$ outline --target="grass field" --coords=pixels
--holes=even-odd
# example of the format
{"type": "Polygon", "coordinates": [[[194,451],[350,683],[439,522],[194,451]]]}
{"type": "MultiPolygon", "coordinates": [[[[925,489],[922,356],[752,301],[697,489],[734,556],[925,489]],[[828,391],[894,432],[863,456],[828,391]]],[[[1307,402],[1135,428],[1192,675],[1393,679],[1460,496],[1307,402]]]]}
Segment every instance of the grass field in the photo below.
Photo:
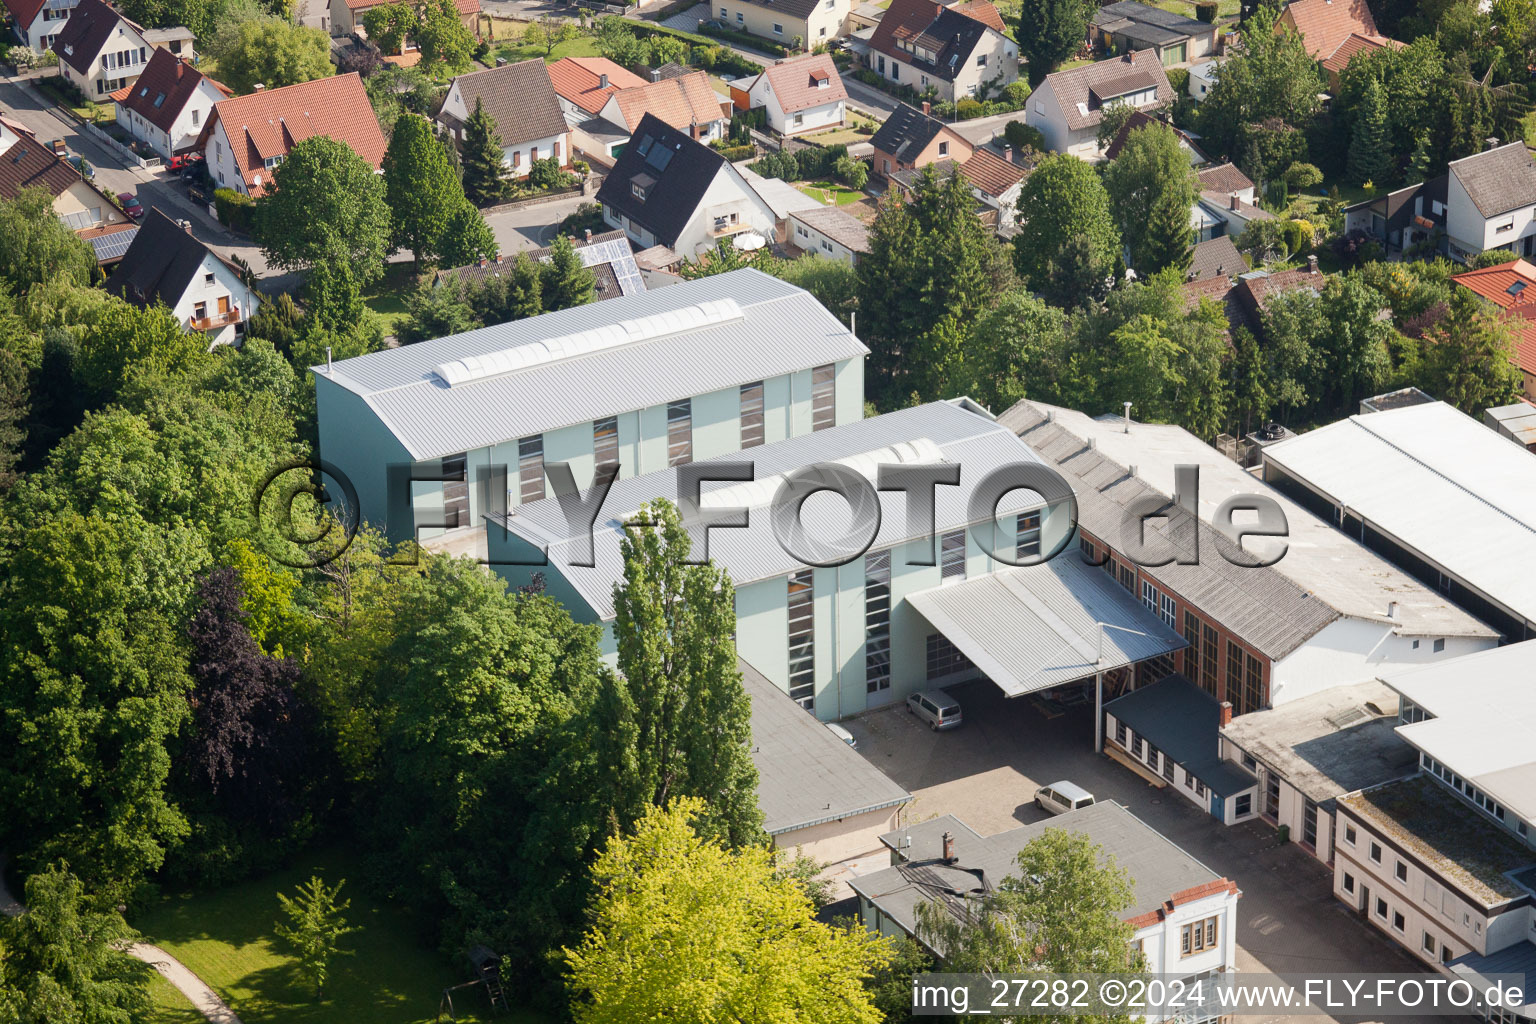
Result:
{"type": "Polygon", "coordinates": [[[835,182],[818,181],[807,183],[795,183],[796,188],[826,205],[844,206],[852,204],[864,198],[864,193],[835,182]]]}
{"type": "Polygon", "coordinates": [[[555,46],[552,52],[547,54],[543,45],[532,46],[521,43],[523,32],[529,22],[513,19],[492,17],[483,19],[482,25],[489,25],[489,36],[493,42],[493,55],[504,57],[511,63],[536,58],[552,62],[565,57],[579,57],[600,56],[596,39],[589,35],[579,35],[555,46]]]}
{"type": "Polygon", "coordinates": [[[204,1018],[180,992],[158,972],[152,972],[150,991],[152,1009],[148,1024],[204,1024],[204,1018]]]}
{"type": "Polygon", "coordinates": [[[871,138],[871,134],[862,134],[855,130],[859,125],[869,125],[878,129],[877,123],[856,115],[850,115],[848,126],[823,132],[816,133],[807,137],[820,144],[828,146],[838,144],[849,145],[863,141],[867,141],[871,138]]]}
{"type": "Polygon", "coordinates": [[[397,323],[408,315],[404,296],[416,287],[416,269],[414,263],[392,263],[387,266],[384,276],[365,290],[363,296],[365,306],[382,320],[386,336],[397,334],[397,323]]]}
{"type": "MultiPolygon", "coordinates": [[[[215,989],[247,1024],[425,1024],[436,1017],[443,987],[468,980],[468,968],[450,965],[424,943],[414,922],[403,912],[370,899],[354,881],[342,893],[352,904],[345,917],[357,930],[341,940],[346,954],[334,962],[324,1001],[315,1000],[287,946],[271,930],[280,912],[275,892],[291,893],[296,884],[317,873],[331,883],[360,877],[360,867],[346,855],[331,850],[304,856],[294,869],[210,892],[169,896],[133,923],[151,941],[170,952],[215,989]]],[[[455,992],[457,1021],[487,1023],[491,1017],[482,995],[472,988],[455,992]]],[[[154,1024],[193,1024],[180,1010],[191,1008],[167,985],[155,994],[160,1011],[154,1024]]],[[[512,1016],[495,1018],[513,1024],[543,1024],[543,1018],[515,1011],[512,1016]]]]}

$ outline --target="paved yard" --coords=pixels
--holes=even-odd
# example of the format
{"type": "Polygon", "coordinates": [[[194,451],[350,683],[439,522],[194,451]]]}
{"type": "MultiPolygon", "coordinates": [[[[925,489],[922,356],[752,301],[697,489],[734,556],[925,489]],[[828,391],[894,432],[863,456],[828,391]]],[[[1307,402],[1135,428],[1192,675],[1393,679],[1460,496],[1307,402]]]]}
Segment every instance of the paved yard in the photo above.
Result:
{"type": "MultiPolygon", "coordinates": [[[[1223,826],[1172,790],[1157,790],[1111,760],[1093,752],[1092,704],[1048,718],[1026,698],[1008,700],[988,681],[949,687],[962,706],[965,724],[953,731],[934,733],[899,704],[841,723],[857,738],[859,751],[917,798],[907,811],[914,822],[951,812],[981,834],[993,834],[1046,816],[1032,804],[1037,787],[1065,778],[1080,784],[1101,799],[1115,799],[1215,871],[1236,881],[1244,893],[1239,907],[1238,968],[1243,971],[1282,973],[1362,971],[1423,973],[1423,967],[1332,897],[1329,869],[1293,845],[1279,846],[1273,829],[1263,823],[1223,826]]],[[[1368,1020],[1364,1017],[1338,1017],[1340,1021],[1368,1020]]]]}

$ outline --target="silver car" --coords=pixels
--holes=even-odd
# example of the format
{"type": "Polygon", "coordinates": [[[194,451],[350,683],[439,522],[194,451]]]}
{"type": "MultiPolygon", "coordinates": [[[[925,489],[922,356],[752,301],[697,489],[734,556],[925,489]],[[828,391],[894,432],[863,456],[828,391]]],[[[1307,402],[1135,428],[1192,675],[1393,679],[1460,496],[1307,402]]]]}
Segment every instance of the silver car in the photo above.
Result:
{"type": "Polygon", "coordinates": [[[957,728],[963,722],[960,704],[943,690],[925,690],[914,693],[907,698],[908,710],[929,724],[930,728],[935,731],[957,728]]]}
{"type": "Polygon", "coordinates": [[[1061,780],[1039,789],[1035,796],[1035,803],[1039,808],[1052,814],[1059,814],[1090,806],[1096,802],[1093,795],[1070,781],[1061,780]]]}

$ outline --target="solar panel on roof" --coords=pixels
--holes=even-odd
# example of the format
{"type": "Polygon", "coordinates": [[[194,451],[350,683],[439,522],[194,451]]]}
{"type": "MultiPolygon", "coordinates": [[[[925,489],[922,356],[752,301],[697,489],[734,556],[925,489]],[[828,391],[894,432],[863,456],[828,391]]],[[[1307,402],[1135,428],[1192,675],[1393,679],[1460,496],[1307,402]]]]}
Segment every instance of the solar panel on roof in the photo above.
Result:
{"type": "Polygon", "coordinates": [[[127,251],[140,229],[135,228],[95,237],[90,240],[98,262],[121,258],[127,251]]]}
{"type": "Polygon", "coordinates": [[[643,136],[637,148],[640,155],[645,156],[651,148],[654,142],[653,137],[648,134],[643,136]]]}
{"type": "Polygon", "coordinates": [[[645,154],[645,163],[659,173],[664,172],[674,154],[673,150],[664,146],[652,147],[650,151],[645,154]]]}

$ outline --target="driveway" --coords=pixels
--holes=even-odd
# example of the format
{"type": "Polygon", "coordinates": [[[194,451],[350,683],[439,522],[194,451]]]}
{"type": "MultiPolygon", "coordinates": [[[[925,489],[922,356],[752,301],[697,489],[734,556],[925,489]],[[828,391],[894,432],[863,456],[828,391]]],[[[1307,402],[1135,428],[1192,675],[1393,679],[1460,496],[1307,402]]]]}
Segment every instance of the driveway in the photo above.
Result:
{"type": "MultiPolygon", "coordinates": [[[[946,688],[960,701],[966,719],[960,729],[934,734],[899,704],[842,722],[857,739],[859,752],[917,798],[907,812],[913,822],[951,812],[982,835],[989,835],[1046,817],[1032,802],[1037,787],[1066,778],[1098,796],[1119,802],[1208,867],[1237,882],[1243,893],[1239,906],[1238,967],[1240,971],[1277,973],[1362,972],[1424,973],[1423,965],[1390,942],[1332,897],[1330,870],[1292,844],[1278,845],[1275,830],[1261,823],[1223,826],[1176,793],[1153,788],[1127,770],[1093,751],[1093,715],[1091,703],[1050,718],[1026,698],[1007,699],[991,682],[981,681],[946,688]]],[[[1339,1021],[1368,1020],[1364,1017],[1337,1017],[1339,1021]]]]}
{"type": "Polygon", "coordinates": [[[576,212],[583,202],[596,202],[591,196],[574,195],[570,197],[543,203],[526,204],[485,216],[486,223],[490,226],[502,253],[507,254],[544,247],[554,240],[560,224],[565,218],[576,212]]]}

